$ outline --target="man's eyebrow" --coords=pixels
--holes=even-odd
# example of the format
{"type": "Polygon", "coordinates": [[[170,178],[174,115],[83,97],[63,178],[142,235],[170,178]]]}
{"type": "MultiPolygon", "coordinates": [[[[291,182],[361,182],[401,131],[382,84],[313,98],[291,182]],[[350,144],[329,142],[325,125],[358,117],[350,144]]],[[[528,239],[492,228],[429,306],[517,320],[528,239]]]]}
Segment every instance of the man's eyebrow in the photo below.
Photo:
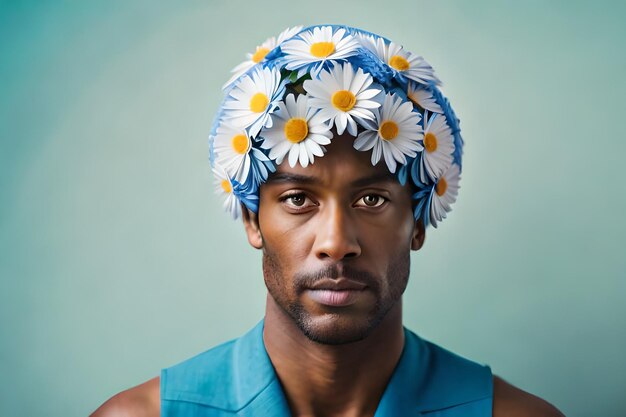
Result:
{"type": "Polygon", "coordinates": [[[275,173],[267,179],[266,184],[283,183],[296,183],[310,185],[314,185],[322,183],[320,180],[314,177],[297,174],[289,173],[275,173]]]}
{"type": "Polygon", "coordinates": [[[366,177],[360,178],[356,180],[351,183],[352,187],[359,188],[371,185],[377,183],[391,182],[395,183],[398,182],[394,176],[389,173],[379,173],[366,177]]]}

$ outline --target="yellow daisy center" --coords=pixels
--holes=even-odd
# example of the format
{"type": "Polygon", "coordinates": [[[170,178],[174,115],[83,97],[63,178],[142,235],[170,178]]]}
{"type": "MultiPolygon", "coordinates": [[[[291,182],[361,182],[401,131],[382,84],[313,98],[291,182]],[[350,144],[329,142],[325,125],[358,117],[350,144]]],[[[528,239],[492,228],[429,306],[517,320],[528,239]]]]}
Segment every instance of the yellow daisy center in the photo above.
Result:
{"type": "Polygon", "coordinates": [[[333,94],[331,99],[333,106],[339,110],[346,112],[352,109],[356,103],[356,97],[351,91],[347,90],[338,90],[333,94]]]}
{"type": "Polygon", "coordinates": [[[229,194],[232,192],[232,187],[230,181],[229,181],[226,179],[225,179],[221,181],[221,186],[224,191],[229,194]]]}
{"type": "Polygon", "coordinates": [[[315,57],[319,58],[323,58],[327,57],[335,51],[335,46],[333,42],[315,42],[310,47],[310,53],[315,57]]]}
{"type": "Polygon", "coordinates": [[[244,154],[248,151],[249,145],[249,141],[246,135],[242,134],[234,135],[231,141],[231,144],[234,151],[239,154],[244,154]]]}
{"type": "Polygon", "coordinates": [[[258,47],[256,51],[252,56],[252,60],[254,63],[258,63],[262,61],[270,51],[268,48],[262,47],[258,47]]]}
{"type": "Polygon", "coordinates": [[[387,141],[392,140],[398,135],[399,131],[398,125],[392,120],[387,120],[382,123],[379,128],[379,133],[382,138],[387,141]]]}
{"type": "Polygon", "coordinates": [[[427,132],[424,137],[424,146],[427,152],[431,153],[432,152],[436,151],[436,150],[438,146],[437,138],[435,134],[431,132],[427,132]]]}
{"type": "Polygon", "coordinates": [[[444,177],[441,177],[436,185],[435,190],[438,196],[440,196],[444,195],[447,189],[447,183],[444,177]]]}
{"type": "Polygon", "coordinates": [[[263,93],[255,93],[250,100],[249,106],[251,111],[257,113],[263,112],[267,107],[269,103],[268,97],[263,93]]]}
{"type": "Polygon", "coordinates": [[[290,118],[286,123],[284,128],[284,132],[287,139],[288,140],[293,143],[299,143],[305,139],[308,135],[308,126],[306,120],[302,118],[290,118]]]}
{"type": "Polygon", "coordinates": [[[405,71],[409,69],[410,65],[408,61],[403,57],[399,55],[395,55],[390,58],[389,63],[390,66],[399,71],[405,71]]]}

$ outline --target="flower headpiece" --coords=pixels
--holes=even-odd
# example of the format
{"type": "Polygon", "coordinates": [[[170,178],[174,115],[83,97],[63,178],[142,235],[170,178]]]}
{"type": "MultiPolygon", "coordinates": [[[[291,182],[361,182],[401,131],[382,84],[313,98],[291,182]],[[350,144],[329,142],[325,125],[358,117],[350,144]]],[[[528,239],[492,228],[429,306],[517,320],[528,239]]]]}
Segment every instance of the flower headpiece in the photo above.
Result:
{"type": "Polygon", "coordinates": [[[374,166],[382,161],[403,185],[411,180],[417,191],[413,196],[415,203],[414,216],[435,227],[446,217],[457,197],[461,170],[462,139],[460,134],[459,121],[450,105],[439,89],[440,82],[430,65],[421,57],[382,37],[359,29],[337,25],[320,25],[304,28],[300,26],[288,29],[257,47],[247,60],[233,69],[233,76],[224,86],[225,96],[209,136],[210,156],[218,192],[225,196],[224,207],[236,219],[240,214],[240,203],[257,213],[259,187],[281,162],[305,167],[324,154],[333,137],[332,128],[340,135],[346,132],[355,138],[353,146],[360,151],[371,151],[371,161],[374,166]]]}

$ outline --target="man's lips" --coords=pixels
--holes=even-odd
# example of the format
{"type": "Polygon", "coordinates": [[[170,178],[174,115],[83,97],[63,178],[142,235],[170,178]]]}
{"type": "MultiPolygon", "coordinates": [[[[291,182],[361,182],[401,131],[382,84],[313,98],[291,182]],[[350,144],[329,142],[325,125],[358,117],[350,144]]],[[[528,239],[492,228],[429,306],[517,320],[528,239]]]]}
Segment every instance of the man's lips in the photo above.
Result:
{"type": "Polygon", "coordinates": [[[320,280],[317,280],[314,284],[309,287],[309,289],[314,290],[329,290],[333,291],[354,290],[363,290],[368,286],[360,282],[349,279],[341,277],[337,279],[324,278],[320,280]]]}
{"type": "Polygon", "coordinates": [[[309,288],[304,291],[313,301],[327,306],[338,307],[348,306],[355,303],[367,287],[365,284],[344,278],[337,279],[324,279],[317,281],[309,288]]]}

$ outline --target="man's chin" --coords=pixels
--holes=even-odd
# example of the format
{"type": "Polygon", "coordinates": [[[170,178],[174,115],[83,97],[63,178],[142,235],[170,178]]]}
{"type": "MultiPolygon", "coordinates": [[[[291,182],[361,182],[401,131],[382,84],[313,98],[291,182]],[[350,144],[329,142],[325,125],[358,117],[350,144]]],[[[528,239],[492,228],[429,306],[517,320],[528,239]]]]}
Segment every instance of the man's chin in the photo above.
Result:
{"type": "Polygon", "coordinates": [[[360,341],[368,337],[380,320],[373,320],[367,317],[358,317],[327,313],[319,316],[294,317],[296,324],[307,338],[312,341],[320,344],[329,345],[340,345],[352,343],[360,341]]]}

